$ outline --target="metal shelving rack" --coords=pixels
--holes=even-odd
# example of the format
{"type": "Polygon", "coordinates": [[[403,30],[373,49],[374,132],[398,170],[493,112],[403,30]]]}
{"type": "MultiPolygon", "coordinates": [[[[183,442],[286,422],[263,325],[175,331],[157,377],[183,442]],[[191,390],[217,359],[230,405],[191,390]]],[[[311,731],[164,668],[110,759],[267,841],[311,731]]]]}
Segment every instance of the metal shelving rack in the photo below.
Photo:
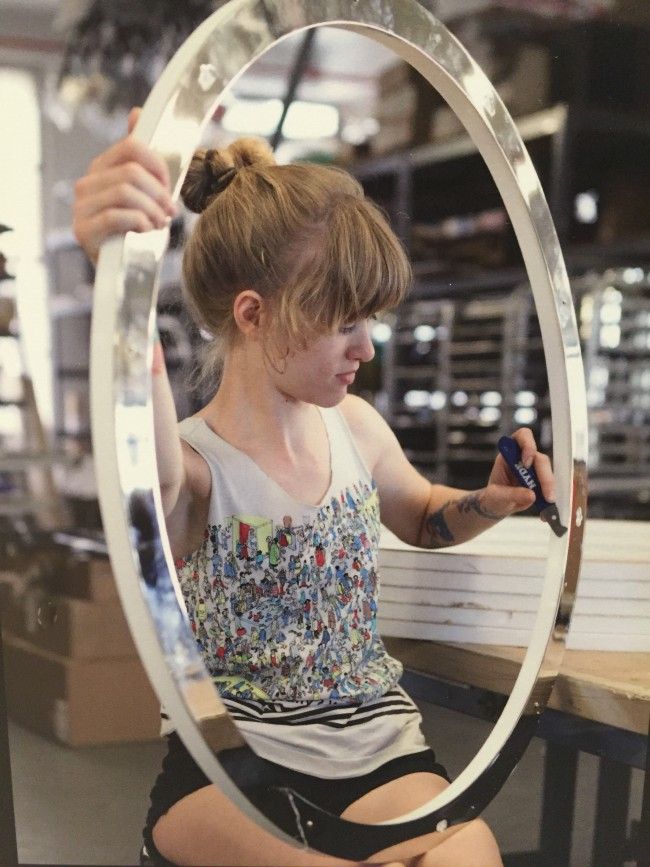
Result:
{"type": "Polygon", "coordinates": [[[455,305],[448,301],[431,300],[415,302],[405,307],[399,317],[391,344],[392,352],[386,364],[386,383],[389,396],[389,417],[411,461],[425,470],[430,469],[437,478],[446,479],[447,467],[447,412],[431,395],[429,384],[434,381],[440,390],[446,393],[450,386],[450,335],[452,331],[455,305]]]}
{"type": "MultiPolygon", "coordinates": [[[[448,210],[456,189],[445,187],[447,170],[455,183],[464,177],[458,166],[467,167],[465,184],[471,188],[474,180],[476,148],[467,135],[450,141],[422,145],[400,153],[365,160],[351,168],[369,194],[383,206],[412,258],[415,280],[409,297],[396,312],[393,337],[382,351],[383,402],[388,408],[387,417],[410,460],[429,478],[461,487],[483,486],[493,461],[498,437],[524,424],[532,428],[544,449],[552,448],[547,379],[541,338],[527,277],[509,225],[486,240],[503,251],[503,260],[481,268],[454,261],[453,241],[434,245],[431,256],[414,242],[419,222],[439,224],[453,216],[448,210]],[[427,325],[437,332],[432,341],[416,339],[427,325]]],[[[637,327],[647,314],[648,291],[622,279],[633,268],[650,270],[650,241],[645,236],[604,245],[586,242],[576,230],[574,210],[576,162],[589,134],[596,141],[609,130],[648,141],[650,126],[633,114],[560,104],[520,119],[517,124],[542,180],[563,247],[583,335],[588,388],[602,365],[604,348],[595,344],[580,316],[603,295],[594,282],[612,267],[618,265],[619,292],[626,298],[621,307],[621,329],[633,340],[641,341],[637,327]]],[[[606,513],[605,498],[617,491],[617,516],[645,518],[650,508],[648,457],[647,413],[643,425],[636,424],[642,401],[638,389],[650,390],[648,349],[607,352],[610,385],[606,401],[619,400],[616,418],[604,423],[601,410],[590,407],[593,433],[592,505],[606,513]],[[633,394],[638,413],[623,411],[633,394]]],[[[475,212],[496,207],[483,178],[477,185],[475,212]]],[[[474,190],[459,189],[459,201],[470,202],[474,190]]]]}
{"type": "MultiPolygon", "coordinates": [[[[67,519],[68,513],[54,483],[52,467],[55,463],[69,462],[69,457],[53,449],[41,422],[32,381],[25,367],[14,303],[14,314],[10,321],[0,325],[0,410],[6,411],[8,417],[0,419],[0,535],[16,521],[28,521],[41,528],[60,527],[67,519]]],[[[3,295],[5,302],[14,300],[3,295]]]]}
{"type": "Polygon", "coordinates": [[[447,441],[448,481],[453,485],[483,486],[486,479],[482,469],[485,464],[492,465],[494,458],[494,449],[501,427],[501,407],[504,391],[504,372],[502,358],[506,344],[506,325],[510,315],[507,297],[473,298],[457,303],[454,325],[450,338],[450,384],[447,441]]]}
{"type": "Polygon", "coordinates": [[[650,272],[638,267],[587,275],[580,281],[581,299],[579,318],[584,349],[588,405],[591,423],[590,460],[591,489],[602,500],[622,499],[638,508],[650,503],[650,272]]]}

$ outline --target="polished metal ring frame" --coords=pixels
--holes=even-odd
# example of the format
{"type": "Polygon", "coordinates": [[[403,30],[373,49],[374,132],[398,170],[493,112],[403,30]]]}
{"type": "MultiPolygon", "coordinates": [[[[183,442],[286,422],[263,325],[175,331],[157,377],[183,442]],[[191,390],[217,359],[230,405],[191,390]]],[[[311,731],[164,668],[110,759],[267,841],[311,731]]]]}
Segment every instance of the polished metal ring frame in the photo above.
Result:
{"type": "Polygon", "coordinates": [[[342,820],[292,793],[293,820],[279,828],[245,798],[219,762],[220,751],[238,745],[252,762],[259,761],[230,719],[207,672],[191,631],[176,577],[161,506],[154,449],[151,373],[158,275],[168,242],[169,229],[111,237],[101,248],[97,269],[92,332],[91,369],[92,436],[102,518],[122,604],[146,671],[185,745],[209,778],[239,807],[282,840],[340,857],[363,860],[396,844],[477,816],[502,786],[528,744],[556,679],[565,645],[577,583],[586,510],[587,411],[580,345],[569,282],[553,222],[539,180],[513,121],[484,73],[454,36],[416,0],[233,0],[208,17],[179,49],[152,90],[133,135],[163,157],[169,169],[174,197],[178,196],[190,159],[227,88],[258,58],[279,40],[324,25],[361,34],[387,47],[422,74],[456,113],[485,161],[504,202],[520,246],[540,321],[549,382],[558,508],[567,532],[561,539],[550,534],[546,573],[530,643],[510,696],[492,732],[473,759],[448,788],[429,803],[399,818],[370,825],[342,820]]]}

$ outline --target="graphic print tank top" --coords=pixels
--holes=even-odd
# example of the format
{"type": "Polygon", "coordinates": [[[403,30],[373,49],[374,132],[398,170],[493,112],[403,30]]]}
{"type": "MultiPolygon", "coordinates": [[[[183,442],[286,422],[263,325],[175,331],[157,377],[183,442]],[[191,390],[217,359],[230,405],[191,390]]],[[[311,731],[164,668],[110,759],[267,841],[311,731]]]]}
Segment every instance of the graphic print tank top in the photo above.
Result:
{"type": "Polygon", "coordinates": [[[426,748],[418,729],[419,713],[397,683],[403,666],[388,654],[377,632],[378,556],[380,525],[378,491],[338,408],[320,409],[330,443],[330,486],[318,506],[298,502],[248,456],[216,434],[200,416],[180,422],[179,434],[208,462],[212,477],[211,503],[202,546],[175,564],[192,630],[219,693],[254,748],[261,756],[305,772],[331,776],[352,775],[395,757],[426,748]],[[352,730],[363,722],[365,747],[359,750],[360,730],[352,730]],[[320,747],[315,751],[314,738],[319,733],[320,747]],[[394,717],[411,717],[408,725],[394,717]]]}

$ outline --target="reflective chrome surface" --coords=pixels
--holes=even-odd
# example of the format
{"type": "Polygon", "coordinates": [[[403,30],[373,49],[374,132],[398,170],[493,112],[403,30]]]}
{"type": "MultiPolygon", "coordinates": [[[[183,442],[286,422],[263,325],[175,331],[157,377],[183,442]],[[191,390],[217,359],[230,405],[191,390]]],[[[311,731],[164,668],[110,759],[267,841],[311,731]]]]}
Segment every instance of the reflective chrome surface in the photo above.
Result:
{"type": "Polygon", "coordinates": [[[295,825],[278,830],[240,794],[218,761],[219,750],[238,745],[252,754],[221,704],[194,643],[177,585],[159,500],[152,422],[150,368],[158,273],[167,242],[166,230],[111,239],[102,249],[97,271],[92,343],[92,402],[94,446],[103,520],[122,601],[137,646],[151,680],[193,757],[234,802],[284,839],[342,857],[362,859],[399,842],[476,816],[497,792],[526,747],[551,690],[561,659],[577,582],[586,505],[587,418],[582,363],[570,289],[559,244],[541,186],[514,123],[485,75],[454,37],[415,0],[233,0],[205,21],[178,51],[147,100],[135,134],[166,158],[176,196],[195,148],[225,89],[273,43],[299,30],[326,24],[361,33],[392,49],[422,73],[456,112],[478,147],[498,187],[517,234],[537,306],[547,362],[553,422],[554,459],[560,517],[570,531],[561,539],[550,535],[547,570],[532,639],[515,686],[497,725],[474,759],[441,796],[405,817],[373,826],[345,822],[293,797],[295,825]]]}

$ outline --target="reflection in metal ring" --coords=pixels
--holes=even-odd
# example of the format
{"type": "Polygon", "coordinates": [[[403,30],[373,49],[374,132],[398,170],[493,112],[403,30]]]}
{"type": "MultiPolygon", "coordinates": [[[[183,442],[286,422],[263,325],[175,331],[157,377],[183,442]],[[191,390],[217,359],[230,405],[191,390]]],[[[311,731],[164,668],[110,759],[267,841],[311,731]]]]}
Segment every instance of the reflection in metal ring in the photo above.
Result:
{"type": "Polygon", "coordinates": [[[514,123],[486,76],[455,38],[415,0],[232,0],[198,27],[167,66],[146,103],[134,134],[165,158],[176,198],[194,150],[225,89],[271,46],[292,33],[323,25],[354,31],[387,46],[418,70],[452,107],[479,149],[501,194],[519,242],[535,300],[543,338],[551,401],[555,468],[560,516],[569,531],[563,538],[550,537],[546,575],[531,641],[517,681],[495,728],[467,768],[436,800],[398,819],[372,826],[348,822],[328,814],[291,792],[294,820],[279,828],[243,797],[219,761],[219,751],[236,746],[248,751],[247,760],[256,761],[220,701],[196,647],[176,580],[160,503],[154,452],[150,372],[158,274],[168,239],[167,229],[109,239],[102,247],[97,272],[93,322],[91,375],[94,449],[104,527],[125,613],[147,672],[193,757],[230,799],[282,839],[341,857],[361,860],[392,845],[476,816],[498,791],[527,746],[557,676],[576,588],[586,505],[587,414],[581,354],[569,283],[553,223],[540,183],[514,123]]]}

